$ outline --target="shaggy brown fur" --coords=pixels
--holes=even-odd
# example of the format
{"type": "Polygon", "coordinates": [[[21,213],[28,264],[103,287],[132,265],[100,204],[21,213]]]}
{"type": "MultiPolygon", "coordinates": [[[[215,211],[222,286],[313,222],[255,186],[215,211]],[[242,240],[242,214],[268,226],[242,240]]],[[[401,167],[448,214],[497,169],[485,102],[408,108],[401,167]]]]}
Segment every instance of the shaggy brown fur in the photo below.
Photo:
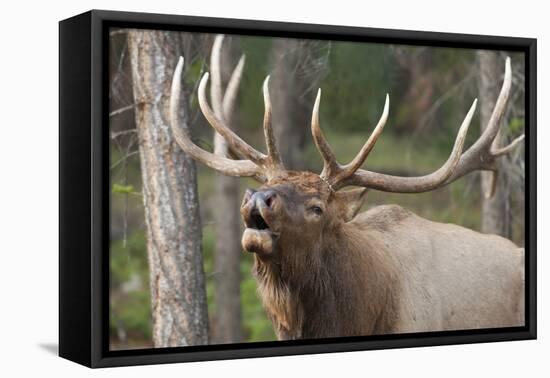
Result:
{"type": "MultiPolygon", "coordinates": [[[[335,235],[333,240],[327,241],[327,245],[302,258],[306,264],[300,266],[304,269],[286,265],[297,261],[264,261],[256,255],[254,270],[254,274],[258,282],[258,289],[266,310],[280,339],[289,339],[379,334],[392,332],[392,327],[396,320],[396,275],[391,266],[384,261],[382,254],[386,253],[382,248],[373,246],[353,230],[342,230],[341,233],[349,233],[349,243],[340,243],[346,238],[342,235],[335,235]],[[299,270],[300,275],[293,274],[299,270]]],[[[288,249],[287,253],[298,254],[303,251],[288,249]]]]}
{"type": "MultiPolygon", "coordinates": [[[[268,258],[256,255],[253,272],[258,282],[258,291],[279,338],[287,339],[363,335],[391,332],[396,319],[396,273],[391,264],[387,263],[387,250],[369,238],[369,234],[362,231],[358,224],[351,222],[346,223],[337,218],[325,223],[322,233],[313,236],[318,240],[315,244],[303,243],[297,240],[307,240],[305,227],[284,230],[286,236],[279,244],[276,255],[268,258]]],[[[287,193],[286,201],[294,202],[289,207],[294,209],[309,196],[319,197],[329,203],[336,201],[329,189],[317,176],[302,173],[270,182],[268,187],[287,193]]],[[[331,213],[342,210],[336,207],[325,212],[331,213]]]]}

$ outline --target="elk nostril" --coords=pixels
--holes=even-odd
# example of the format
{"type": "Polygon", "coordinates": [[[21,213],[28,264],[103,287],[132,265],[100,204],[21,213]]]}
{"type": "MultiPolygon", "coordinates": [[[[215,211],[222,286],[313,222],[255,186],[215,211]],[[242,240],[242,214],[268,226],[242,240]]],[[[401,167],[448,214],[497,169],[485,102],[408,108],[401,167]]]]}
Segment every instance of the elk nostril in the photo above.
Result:
{"type": "Polygon", "coordinates": [[[274,199],[275,199],[276,195],[274,193],[270,193],[265,199],[265,205],[266,203],[267,207],[271,207],[274,199]]]}

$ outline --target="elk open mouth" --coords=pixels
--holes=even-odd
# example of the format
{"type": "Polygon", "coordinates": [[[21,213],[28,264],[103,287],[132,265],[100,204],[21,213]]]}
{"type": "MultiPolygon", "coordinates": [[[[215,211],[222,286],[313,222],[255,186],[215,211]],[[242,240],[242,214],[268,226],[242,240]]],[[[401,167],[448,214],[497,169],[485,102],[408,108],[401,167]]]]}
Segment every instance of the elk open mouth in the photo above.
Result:
{"type": "Polygon", "coordinates": [[[255,208],[251,211],[250,215],[245,221],[247,228],[255,229],[256,230],[269,230],[269,227],[267,223],[260,212],[259,209],[255,208]]]}
{"type": "Polygon", "coordinates": [[[274,239],[276,235],[271,229],[265,215],[266,210],[262,211],[259,208],[255,207],[244,217],[246,228],[244,231],[242,239],[242,246],[246,251],[265,255],[272,253],[273,249],[274,239]]]}

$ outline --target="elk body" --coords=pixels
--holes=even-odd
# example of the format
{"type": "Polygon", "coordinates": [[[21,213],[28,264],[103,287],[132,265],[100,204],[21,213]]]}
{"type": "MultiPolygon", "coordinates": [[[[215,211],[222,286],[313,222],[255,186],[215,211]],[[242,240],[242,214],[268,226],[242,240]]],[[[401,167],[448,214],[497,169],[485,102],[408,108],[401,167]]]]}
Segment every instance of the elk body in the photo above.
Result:
{"type": "MultiPolygon", "coordinates": [[[[265,108],[264,129],[268,155],[255,150],[230,130],[208,105],[205,92],[209,74],[204,75],[199,86],[199,104],[207,120],[226,141],[235,159],[220,156],[198,148],[178,125],[178,109],[183,58],[179,59],[172,83],[171,122],[175,137],[181,147],[197,160],[226,175],[254,177],[263,184],[256,190],[247,189],[242,203],[241,212],[246,228],[242,238],[243,249],[255,254],[254,272],[258,285],[258,291],[279,339],[310,338],[519,326],[524,325],[524,251],[509,240],[495,235],[485,235],[456,225],[431,222],[395,205],[379,206],[358,215],[368,189],[405,193],[425,192],[446,185],[474,170],[496,171],[495,159],[511,151],[522,140],[523,135],[504,148],[496,146],[495,140],[511,88],[511,63],[507,58],[503,85],[489,124],[478,140],[463,153],[463,147],[467,130],[476,107],[476,100],[463,121],[448,160],[435,172],[421,177],[398,177],[365,170],[361,168],[385,125],[389,107],[388,96],[379,122],[358,155],[347,165],[338,163],[319,126],[320,90],[313,108],[312,125],[313,138],[324,160],[324,168],[320,174],[284,170],[276,147],[271,126],[271,104],[267,78],[263,86],[265,108]],[[361,188],[341,190],[349,185],[361,188]]],[[[228,101],[234,99],[236,84],[226,90],[228,101]]],[[[241,66],[235,73],[236,82],[241,73],[241,66]]]]}

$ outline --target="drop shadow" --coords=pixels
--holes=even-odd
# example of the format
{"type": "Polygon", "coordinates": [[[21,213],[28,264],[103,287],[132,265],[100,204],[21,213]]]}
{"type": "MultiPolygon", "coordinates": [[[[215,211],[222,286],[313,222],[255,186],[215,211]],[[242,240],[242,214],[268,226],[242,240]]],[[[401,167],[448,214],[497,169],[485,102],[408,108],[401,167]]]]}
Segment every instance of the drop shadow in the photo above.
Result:
{"type": "Polygon", "coordinates": [[[39,347],[49,353],[57,356],[59,351],[58,344],[56,343],[42,343],[37,345],[39,346],[39,347]]]}

